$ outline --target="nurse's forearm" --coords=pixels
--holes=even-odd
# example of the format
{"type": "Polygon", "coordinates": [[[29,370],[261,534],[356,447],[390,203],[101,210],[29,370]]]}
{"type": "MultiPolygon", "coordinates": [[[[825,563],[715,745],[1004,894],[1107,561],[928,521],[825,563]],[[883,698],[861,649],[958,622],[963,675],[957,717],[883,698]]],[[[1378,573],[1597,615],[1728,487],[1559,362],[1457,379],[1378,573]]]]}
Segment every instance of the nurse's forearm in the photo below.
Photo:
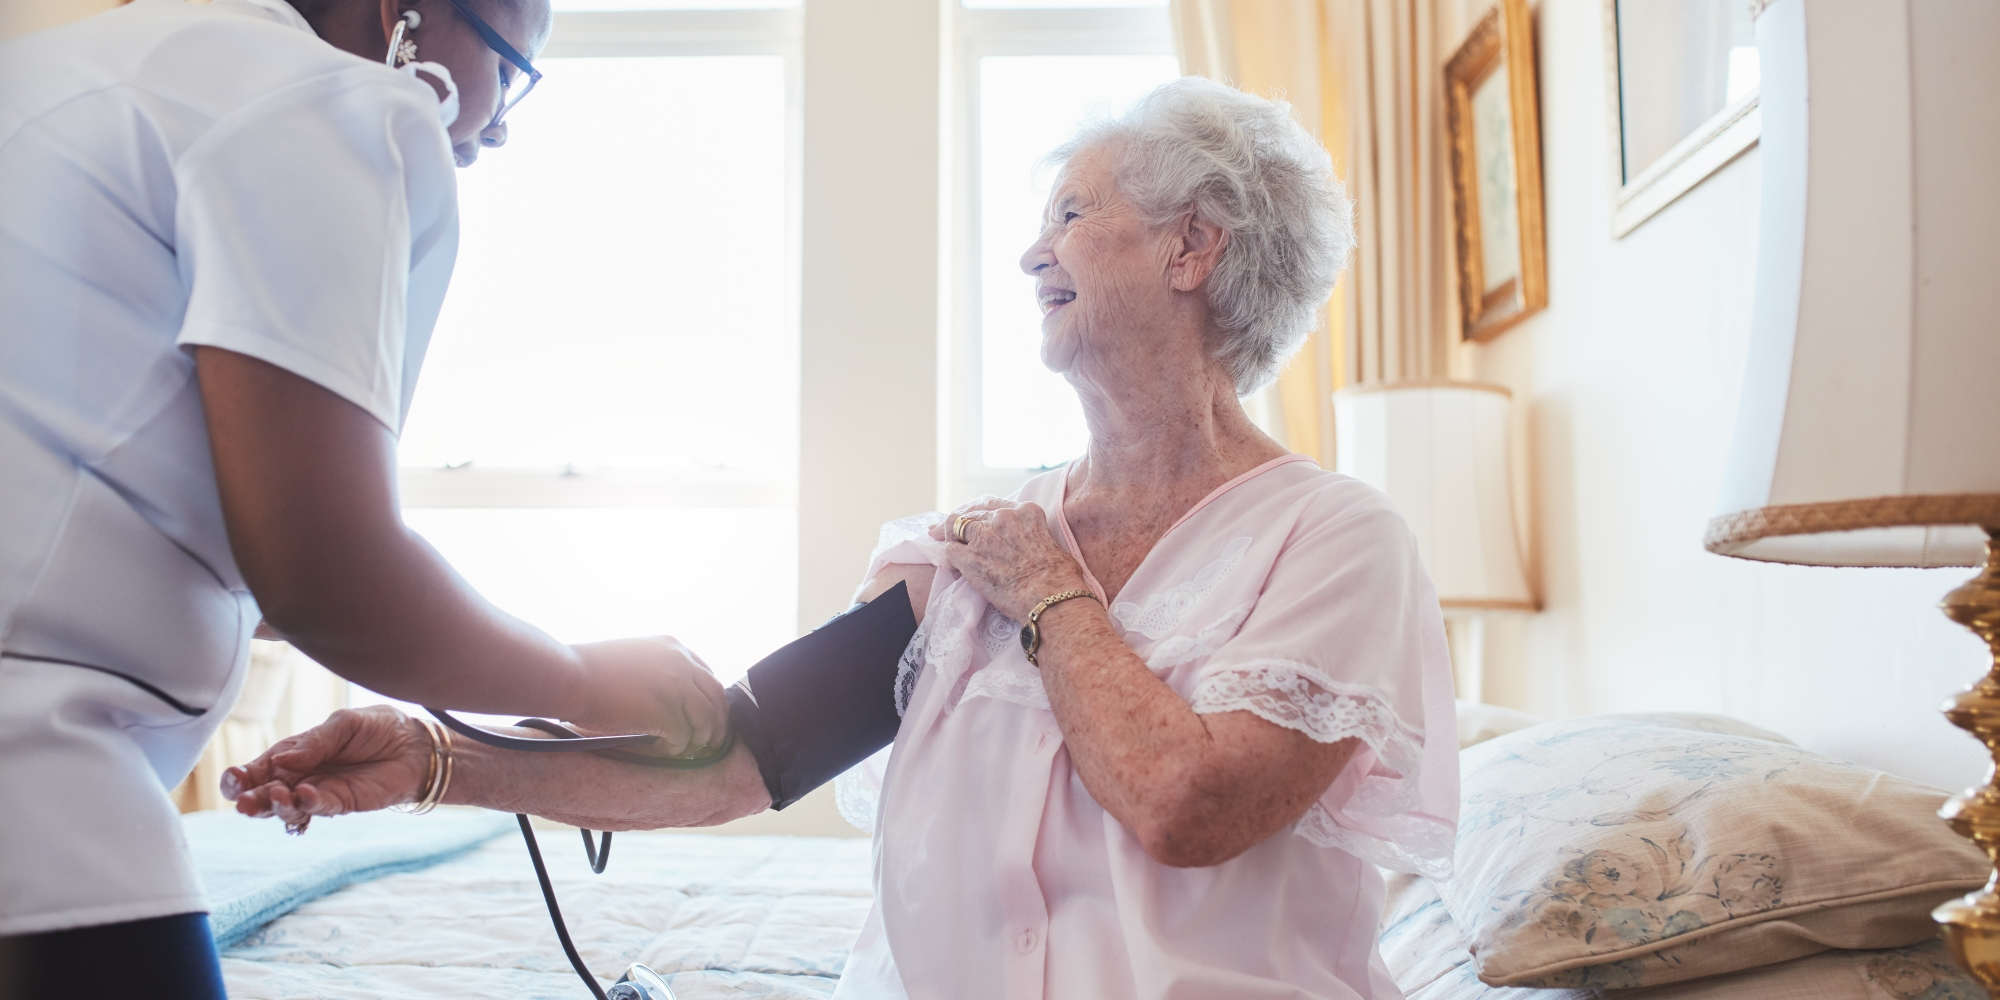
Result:
{"type": "MultiPolygon", "coordinates": [[[[587,753],[531,753],[494,749],[465,740],[455,740],[454,776],[444,801],[509,812],[525,813],[593,830],[629,830],[711,826],[766,810],[771,803],[754,759],[741,743],[718,766],[698,770],[655,769],[603,759],[587,753]]],[[[533,738],[537,733],[519,730],[516,734],[533,738]]]]}
{"type": "Polygon", "coordinates": [[[400,699],[486,712],[585,717],[588,672],[577,652],[488,604],[439,555],[402,524],[396,489],[394,436],[365,411],[318,385],[254,358],[215,348],[197,348],[197,363],[222,506],[236,562],[271,627],[332,671],[400,699]]]}

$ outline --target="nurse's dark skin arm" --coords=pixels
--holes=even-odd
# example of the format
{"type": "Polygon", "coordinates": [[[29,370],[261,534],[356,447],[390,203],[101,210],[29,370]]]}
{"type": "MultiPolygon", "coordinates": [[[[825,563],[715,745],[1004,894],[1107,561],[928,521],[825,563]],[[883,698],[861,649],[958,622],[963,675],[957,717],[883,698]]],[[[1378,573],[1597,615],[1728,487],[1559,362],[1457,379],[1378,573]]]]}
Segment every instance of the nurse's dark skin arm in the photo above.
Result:
{"type": "Polygon", "coordinates": [[[727,707],[719,684],[687,649],[666,636],[566,646],[492,606],[460,578],[432,548],[402,524],[396,486],[395,437],[368,413],[323,387],[260,360],[218,348],[197,347],[196,361],[223,512],[234,557],[270,628],[339,675],[401,700],[478,712],[566,718],[603,731],[657,733],[665,737],[657,749],[676,754],[724,742],[727,707]]]}
{"type": "MultiPolygon", "coordinates": [[[[453,738],[453,775],[443,802],[535,815],[595,830],[623,830],[714,825],[768,809],[771,802],[753,758],[741,743],[718,765],[700,770],[669,770],[638,767],[580,753],[523,753],[492,749],[468,740],[453,738]]],[[[340,710],[318,727],[282,740],[251,762],[226,770],[221,789],[246,816],[277,816],[297,827],[312,817],[377,810],[417,800],[430,766],[430,739],[420,724],[386,705],[356,710],[340,710]]],[[[858,599],[871,600],[900,582],[908,582],[913,611],[921,622],[935,574],[930,565],[890,565],[863,586],[858,599]]],[[[526,738],[541,738],[544,734],[524,729],[506,732],[526,738]]]]}

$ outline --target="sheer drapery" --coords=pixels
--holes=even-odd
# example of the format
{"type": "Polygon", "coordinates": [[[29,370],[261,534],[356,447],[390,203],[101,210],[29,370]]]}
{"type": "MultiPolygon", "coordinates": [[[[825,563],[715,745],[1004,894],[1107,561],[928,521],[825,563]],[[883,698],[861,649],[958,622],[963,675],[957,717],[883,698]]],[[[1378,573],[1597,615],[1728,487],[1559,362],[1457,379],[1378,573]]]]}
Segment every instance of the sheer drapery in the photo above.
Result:
{"type": "Polygon", "coordinates": [[[1275,388],[1285,444],[1333,467],[1330,392],[1349,382],[1442,377],[1449,370],[1452,317],[1447,277],[1451,272],[1443,151],[1440,14],[1450,21],[1457,5],[1429,0],[1173,0],[1173,17],[1183,69],[1262,95],[1287,99],[1301,122],[1319,136],[1356,205],[1358,247],[1312,338],[1275,388]]]}
{"type": "Polygon", "coordinates": [[[252,640],[249,671],[241,696],[213,737],[192,772],[171,794],[181,812],[230,807],[219,791],[220,776],[226,768],[249,761],[281,739],[317,725],[334,711],[348,704],[348,683],[285,642],[252,640]]]}

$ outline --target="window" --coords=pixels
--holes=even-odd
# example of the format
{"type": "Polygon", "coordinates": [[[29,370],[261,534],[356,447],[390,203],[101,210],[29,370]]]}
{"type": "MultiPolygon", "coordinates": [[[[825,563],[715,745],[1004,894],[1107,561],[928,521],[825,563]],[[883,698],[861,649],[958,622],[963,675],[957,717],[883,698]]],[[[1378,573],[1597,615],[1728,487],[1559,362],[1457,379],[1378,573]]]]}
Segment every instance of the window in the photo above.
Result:
{"type": "Polygon", "coordinates": [[[1039,362],[1040,312],[1033,299],[1033,282],[1019,267],[1020,256],[1035,239],[1052,175],[1039,161],[1090,115],[1113,112],[1161,83],[1180,75],[1166,9],[1158,5],[1133,9],[968,9],[959,14],[958,189],[962,193],[955,211],[958,282],[949,492],[953,503],[983,493],[1006,494],[1038,469],[1065,462],[1081,453],[1086,440],[1081,411],[1069,386],[1039,362]]]}
{"type": "Polygon", "coordinates": [[[400,445],[406,520],[496,605],[571,642],[644,634],[675,634],[704,657],[726,683],[796,634],[798,381],[797,254],[797,10],[559,13],[537,92],[510,115],[511,142],[459,175],[462,234],[457,269],[400,445]]]}

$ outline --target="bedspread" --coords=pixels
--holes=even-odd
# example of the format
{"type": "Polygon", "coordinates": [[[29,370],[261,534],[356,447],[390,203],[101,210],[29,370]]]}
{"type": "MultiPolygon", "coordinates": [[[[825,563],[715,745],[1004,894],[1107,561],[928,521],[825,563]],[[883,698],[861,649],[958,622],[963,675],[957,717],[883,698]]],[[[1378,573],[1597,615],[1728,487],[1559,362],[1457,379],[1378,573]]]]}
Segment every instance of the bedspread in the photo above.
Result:
{"type": "MultiPolygon", "coordinates": [[[[585,961],[607,984],[632,962],[644,962],[666,977],[681,1000],[712,998],[823,998],[830,995],[870,904],[870,841],[859,839],[729,836],[661,832],[616,835],[606,874],[591,875],[574,832],[551,830],[538,833],[570,931],[585,961]]],[[[222,954],[229,995],[237,1000],[374,1000],[378,998],[574,1000],[588,995],[567,964],[550,923],[523,843],[517,835],[496,840],[465,856],[427,869],[347,887],[276,920],[222,954]]]]}

